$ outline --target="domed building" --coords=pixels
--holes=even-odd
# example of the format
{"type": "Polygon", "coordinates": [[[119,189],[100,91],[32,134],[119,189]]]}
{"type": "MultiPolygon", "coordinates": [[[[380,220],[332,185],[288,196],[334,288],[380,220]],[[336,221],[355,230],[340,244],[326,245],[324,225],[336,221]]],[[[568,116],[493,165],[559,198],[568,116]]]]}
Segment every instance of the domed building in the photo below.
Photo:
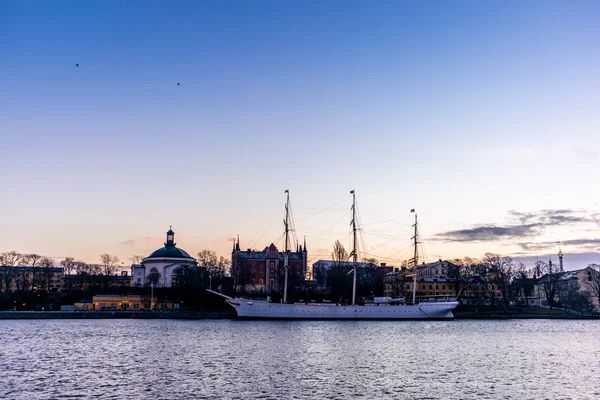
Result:
{"type": "Polygon", "coordinates": [[[171,287],[178,274],[178,269],[183,266],[191,266],[195,267],[197,263],[196,259],[192,257],[184,250],[176,247],[174,239],[174,234],[171,227],[167,233],[166,241],[163,247],[158,249],[142,260],[142,264],[132,265],[131,269],[132,281],[132,286],[138,287],[143,286],[154,281],[156,287],[171,287]]]}

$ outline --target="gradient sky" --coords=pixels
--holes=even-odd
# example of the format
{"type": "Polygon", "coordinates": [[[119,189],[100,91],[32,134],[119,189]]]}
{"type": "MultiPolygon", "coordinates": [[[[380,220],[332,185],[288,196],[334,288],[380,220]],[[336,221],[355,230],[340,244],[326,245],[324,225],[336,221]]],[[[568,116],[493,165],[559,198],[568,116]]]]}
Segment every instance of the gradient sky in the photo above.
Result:
{"type": "Polygon", "coordinates": [[[356,189],[362,226],[362,251],[392,264],[409,257],[411,208],[418,209],[426,259],[480,256],[487,251],[526,257],[556,253],[560,240],[569,270],[600,259],[600,73],[600,5],[597,1],[459,2],[341,1],[1,1],[0,6],[0,151],[1,167],[0,251],[36,252],[58,258],[69,256],[97,263],[99,253],[115,253],[126,263],[133,254],[145,255],[163,244],[165,231],[173,224],[178,244],[192,254],[206,247],[227,256],[231,245],[228,239],[239,233],[242,247],[261,248],[281,238],[285,188],[290,190],[298,238],[306,236],[311,259],[328,258],[335,239],[349,244],[350,189],[356,189]]]}

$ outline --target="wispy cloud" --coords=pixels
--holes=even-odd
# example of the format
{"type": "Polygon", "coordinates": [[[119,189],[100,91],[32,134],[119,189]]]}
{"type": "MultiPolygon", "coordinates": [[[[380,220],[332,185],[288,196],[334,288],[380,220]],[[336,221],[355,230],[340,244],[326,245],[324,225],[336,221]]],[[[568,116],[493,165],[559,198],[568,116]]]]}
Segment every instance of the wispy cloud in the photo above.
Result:
{"type": "Polygon", "coordinates": [[[233,238],[224,238],[226,237],[219,239],[213,239],[212,242],[223,243],[230,243],[235,242],[236,239],[232,237],[233,238]]]}
{"type": "Polygon", "coordinates": [[[466,229],[449,231],[441,233],[436,235],[436,239],[448,242],[479,242],[496,241],[504,239],[528,237],[536,233],[537,224],[530,224],[526,225],[499,226],[489,225],[481,225],[466,229]]]}
{"type": "Polygon", "coordinates": [[[144,237],[137,239],[139,240],[147,243],[152,242],[161,242],[165,240],[165,238],[163,237],[144,237]]]}
{"type": "MultiPolygon", "coordinates": [[[[578,239],[574,239],[559,242],[563,246],[572,246],[580,251],[600,251],[600,239],[589,238],[582,238],[578,239]]],[[[548,241],[544,242],[524,242],[519,244],[523,250],[531,252],[537,252],[550,250],[556,248],[558,242],[554,241],[548,241]]]]}
{"type": "Polygon", "coordinates": [[[135,245],[135,244],[140,242],[147,243],[161,242],[165,239],[161,237],[139,237],[141,238],[126,240],[118,243],[117,245],[121,246],[130,247],[135,245]]]}
{"type": "Polygon", "coordinates": [[[590,216],[581,211],[566,209],[559,209],[557,210],[543,210],[535,212],[521,212],[513,210],[508,212],[508,222],[505,224],[479,224],[465,229],[455,230],[439,233],[435,237],[436,240],[448,242],[487,242],[509,240],[513,241],[543,234],[547,229],[558,226],[563,226],[576,225],[584,223],[596,222],[594,215],[590,216]]]}

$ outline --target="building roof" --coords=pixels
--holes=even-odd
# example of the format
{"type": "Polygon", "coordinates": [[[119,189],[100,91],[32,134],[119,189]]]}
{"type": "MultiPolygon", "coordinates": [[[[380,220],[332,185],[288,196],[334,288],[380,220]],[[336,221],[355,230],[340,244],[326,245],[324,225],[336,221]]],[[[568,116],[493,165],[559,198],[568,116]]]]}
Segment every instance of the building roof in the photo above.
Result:
{"type": "Polygon", "coordinates": [[[154,258],[163,258],[186,259],[194,259],[187,252],[183,250],[176,247],[176,243],[174,241],[174,233],[171,227],[167,233],[166,241],[163,248],[157,249],[142,261],[154,258]]]}
{"type": "Polygon", "coordinates": [[[178,248],[174,245],[165,245],[165,247],[158,249],[152,253],[144,259],[155,258],[192,258],[187,252],[183,250],[178,248]]]}

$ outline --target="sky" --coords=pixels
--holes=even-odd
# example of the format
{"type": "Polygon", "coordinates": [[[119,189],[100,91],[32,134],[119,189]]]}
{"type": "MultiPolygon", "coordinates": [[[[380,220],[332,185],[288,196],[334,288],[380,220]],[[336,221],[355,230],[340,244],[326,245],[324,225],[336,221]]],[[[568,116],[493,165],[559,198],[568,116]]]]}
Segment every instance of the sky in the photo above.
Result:
{"type": "Polygon", "coordinates": [[[10,250],[98,262],[99,253],[117,254],[125,266],[133,255],[145,256],[162,245],[170,225],[180,246],[192,255],[205,248],[229,257],[232,237],[239,234],[241,247],[261,249],[273,242],[282,247],[284,191],[289,189],[297,239],[307,241],[310,261],[329,258],[335,239],[349,247],[351,190],[356,190],[360,220],[360,253],[394,265],[410,257],[412,207],[418,212],[422,259],[480,257],[486,252],[505,254],[527,262],[557,254],[560,240],[567,270],[600,261],[600,73],[600,4],[596,1],[454,1],[401,2],[397,1],[104,1],[0,1],[0,252],[10,250]]]}

